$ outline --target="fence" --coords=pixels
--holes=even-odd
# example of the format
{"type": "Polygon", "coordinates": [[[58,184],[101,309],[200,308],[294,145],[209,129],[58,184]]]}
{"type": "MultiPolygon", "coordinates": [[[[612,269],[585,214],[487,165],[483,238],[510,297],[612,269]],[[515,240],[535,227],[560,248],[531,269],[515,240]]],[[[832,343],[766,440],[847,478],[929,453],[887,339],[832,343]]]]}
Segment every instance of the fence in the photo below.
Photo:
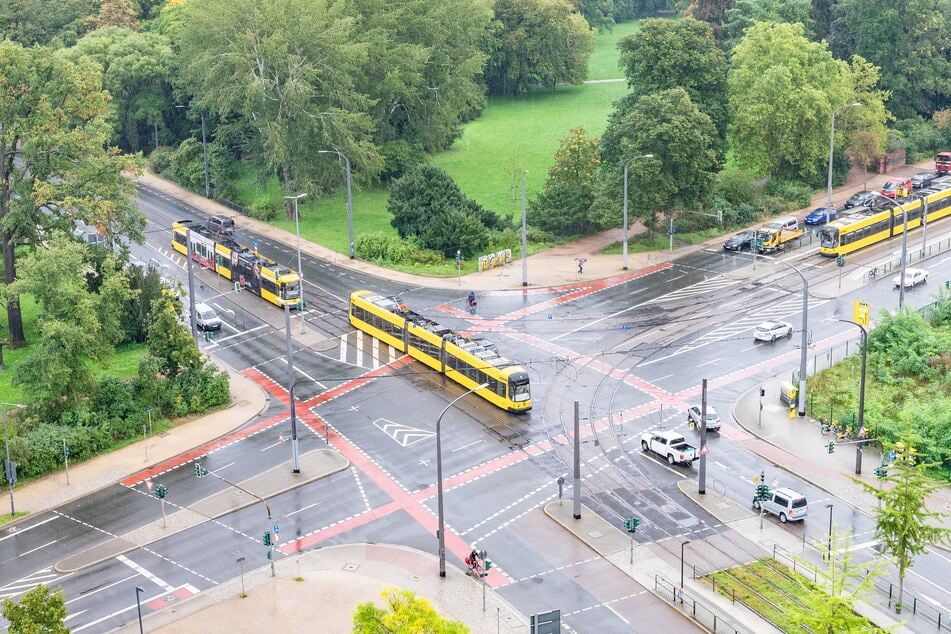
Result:
{"type": "Polygon", "coordinates": [[[715,633],[748,634],[750,630],[735,625],[717,611],[715,607],[709,607],[698,598],[685,589],[680,588],[672,582],[659,574],[654,574],[654,592],[657,596],[670,602],[672,606],[678,609],[698,623],[715,633]]]}

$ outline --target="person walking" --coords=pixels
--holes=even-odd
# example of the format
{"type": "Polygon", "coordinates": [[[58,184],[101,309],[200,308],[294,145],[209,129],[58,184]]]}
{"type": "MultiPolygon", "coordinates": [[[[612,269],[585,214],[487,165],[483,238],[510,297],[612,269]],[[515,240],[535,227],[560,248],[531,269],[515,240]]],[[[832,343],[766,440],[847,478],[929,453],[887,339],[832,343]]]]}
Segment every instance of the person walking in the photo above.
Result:
{"type": "Polygon", "coordinates": [[[583,273],[583,267],[586,262],[586,258],[584,257],[578,257],[576,259],[578,266],[578,273],[581,274],[583,273]]]}

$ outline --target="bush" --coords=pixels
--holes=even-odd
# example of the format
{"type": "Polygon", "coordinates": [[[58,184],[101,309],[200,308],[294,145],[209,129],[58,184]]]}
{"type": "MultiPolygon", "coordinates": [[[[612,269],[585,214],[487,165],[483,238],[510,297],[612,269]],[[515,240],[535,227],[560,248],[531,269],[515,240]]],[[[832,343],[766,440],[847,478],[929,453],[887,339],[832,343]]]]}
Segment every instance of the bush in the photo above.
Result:
{"type": "Polygon", "coordinates": [[[148,159],[149,169],[156,174],[161,174],[169,170],[173,164],[173,155],[174,151],[170,148],[166,147],[161,147],[154,150],[150,155],[148,159]]]}
{"type": "Polygon", "coordinates": [[[732,206],[737,206],[741,204],[755,205],[762,196],[763,189],[751,172],[739,170],[724,170],[717,175],[712,198],[721,198],[732,206]]]}
{"type": "Polygon", "coordinates": [[[430,249],[421,248],[417,248],[409,251],[406,258],[402,261],[417,264],[441,264],[445,262],[446,258],[441,252],[430,249]]]}
{"type": "Polygon", "coordinates": [[[800,182],[776,179],[767,183],[765,192],[769,195],[776,196],[786,202],[790,203],[796,209],[807,207],[811,204],[812,194],[812,189],[807,185],[800,182]]]}
{"type": "Polygon", "coordinates": [[[260,196],[251,202],[248,208],[249,215],[254,218],[266,222],[273,220],[278,216],[278,212],[284,212],[283,201],[276,200],[265,196],[260,196]]]}
{"type": "Polygon", "coordinates": [[[360,258],[368,261],[380,263],[406,261],[409,257],[409,253],[413,250],[419,248],[418,241],[414,239],[403,239],[396,235],[378,232],[359,235],[355,242],[355,249],[360,258]]]}

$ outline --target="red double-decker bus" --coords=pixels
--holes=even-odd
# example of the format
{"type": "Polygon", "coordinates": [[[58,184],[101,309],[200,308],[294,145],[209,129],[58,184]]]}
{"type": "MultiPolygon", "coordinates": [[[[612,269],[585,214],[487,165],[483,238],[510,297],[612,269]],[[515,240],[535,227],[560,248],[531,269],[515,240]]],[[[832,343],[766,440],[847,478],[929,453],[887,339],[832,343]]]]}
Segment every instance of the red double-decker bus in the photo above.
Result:
{"type": "Polygon", "coordinates": [[[935,170],[938,176],[943,176],[951,173],[951,152],[938,152],[935,158],[935,170]]]}

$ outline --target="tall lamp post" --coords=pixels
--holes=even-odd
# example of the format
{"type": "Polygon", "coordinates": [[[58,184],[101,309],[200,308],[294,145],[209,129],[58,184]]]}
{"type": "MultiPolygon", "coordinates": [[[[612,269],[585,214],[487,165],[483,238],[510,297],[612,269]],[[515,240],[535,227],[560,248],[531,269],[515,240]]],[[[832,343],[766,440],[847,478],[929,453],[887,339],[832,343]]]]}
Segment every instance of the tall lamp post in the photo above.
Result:
{"type": "MultiPolygon", "coordinates": [[[[866,328],[862,325],[854,321],[839,319],[838,321],[852,324],[860,328],[862,335],[861,341],[862,349],[862,358],[860,380],[857,428],[860,430],[864,429],[864,407],[866,380],[867,358],[867,339],[868,333],[866,328]]],[[[861,474],[862,464],[862,448],[864,444],[864,439],[860,439],[856,444],[856,451],[855,474],[861,474]]]]}
{"type": "Polygon", "coordinates": [[[301,249],[301,236],[299,226],[299,218],[298,203],[299,199],[306,197],[307,193],[302,193],[290,196],[284,196],[285,200],[293,200],[293,205],[297,238],[297,258],[299,282],[300,287],[299,292],[299,309],[301,320],[301,331],[303,334],[305,325],[304,318],[304,276],[302,268],[301,249]]]}
{"type": "Polygon", "coordinates": [[[349,255],[350,259],[355,259],[355,244],[353,224],[352,202],[351,179],[351,167],[349,159],[341,152],[336,150],[322,150],[317,153],[336,154],[344,159],[345,163],[347,190],[347,205],[348,221],[349,243],[349,255]]]}
{"type": "Polygon", "coordinates": [[[907,259],[907,211],[903,204],[899,203],[895,200],[889,198],[878,192],[872,192],[877,196],[884,199],[888,202],[895,204],[901,210],[903,218],[902,243],[901,251],[900,272],[899,297],[899,304],[898,308],[899,312],[903,310],[905,290],[905,276],[907,259]]]}
{"type": "Polygon", "coordinates": [[[832,544],[833,522],[833,504],[826,504],[825,508],[829,509],[829,527],[827,541],[827,559],[831,561],[832,559],[832,544]]]}
{"type": "Polygon", "coordinates": [[[142,617],[141,605],[140,596],[145,590],[140,586],[136,586],[136,595],[138,618],[139,626],[140,630],[140,634],[144,634],[144,629],[142,617]]]}
{"type": "Polygon", "coordinates": [[[523,170],[521,180],[521,225],[522,269],[522,286],[525,287],[528,285],[527,274],[527,234],[526,195],[526,175],[529,170],[523,170]]]}
{"type": "Polygon", "coordinates": [[[25,408],[25,405],[2,402],[0,406],[2,410],[2,420],[4,437],[5,453],[5,476],[8,482],[11,512],[11,517],[15,516],[14,490],[15,479],[15,467],[11,460],[9,445],[6,412],[8,406],[19,408],[25,408]]]}
{"type": "Polygon", "coordinates": [[[649,158],[653,158],[653,154],[646,154],[633,157],[627,160],[624,165],[624,180],[623,221],[623,247],[622,270],[628,270],[628,167],[631,162],[640,159],[649,158]]]}
{"type": "Polygon", "coordinates": [[[441,451],[441,420],[448,410],[458,401],[467,395],[487,387],[489,383],[483,383],[465,392],[451,401],[442,411],[436,419],[436,450],[437,472],[437,503],[438,525],[437,533],[439,566],[439,577],[446,577],[445,547],[444,522],[443,487],[441,451]]]}
{"type": "MultiPolygon", "coordinates": [[[[832,189],[833,167],[834,134],[835,130],[835,115],[838,110],[851,107],[858,107],[862,105],[859,101],[854,103],[844,104],[833,108],[831,119],[830,142],[828,169],[827,192],[827,200],[826,209],[832,208],[832,189]]],[[[827,210],[827,222],[829,212],[827,210]]]]}

